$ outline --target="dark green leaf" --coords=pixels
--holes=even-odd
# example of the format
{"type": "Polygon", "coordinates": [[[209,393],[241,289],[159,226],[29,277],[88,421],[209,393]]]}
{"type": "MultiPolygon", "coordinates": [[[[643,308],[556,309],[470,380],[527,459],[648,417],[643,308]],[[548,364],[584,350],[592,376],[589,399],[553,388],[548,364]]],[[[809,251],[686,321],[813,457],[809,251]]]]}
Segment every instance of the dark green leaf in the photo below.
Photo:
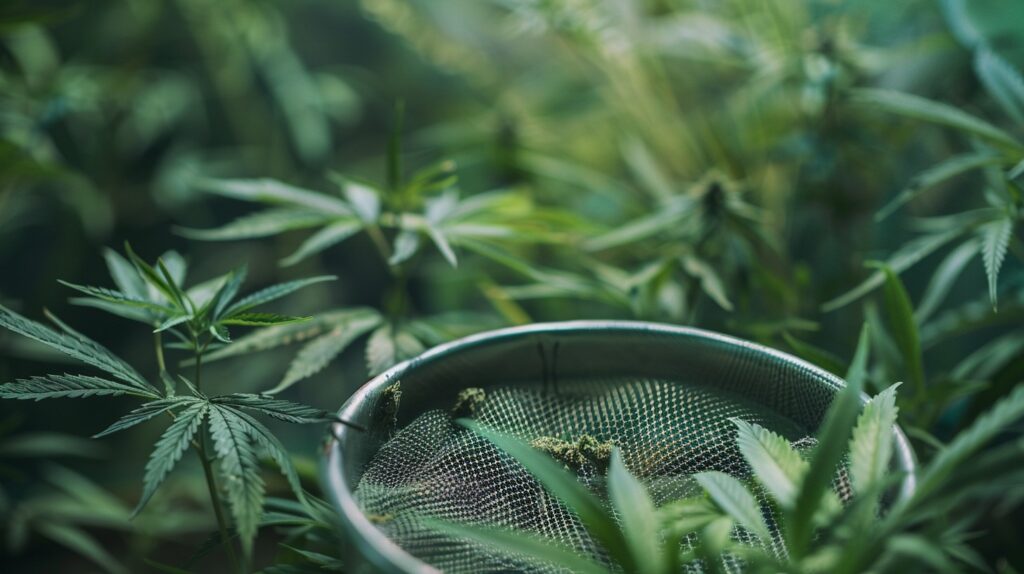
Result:
{"type": "Polygon", "coordinates": [[[49,346],[69,356],[96,367],[118,378],[144,393],[156,394],[156,390],[134,369],[102,346],[67,326],[51,315],[47,315],[68,333],[62,334],[18,314],[0,305],[0,326],[49,346]]]}
{"type": "Polygon", "coordinates": [[[143,492],[139,502],[133,512],[133,516],[138,514],[148,502],[170,472],[181,458],[184,452],[189,449],[192,439],[196,434],[206,414],[208,408],[206,403],[195,403],[179,413],[177,417],[158,440],[146,466],[143,492]]]}
{"type": "Polygon", "coordinates": [[[54,398],[81,398],[97,396],[114,396],[129,395],[157,399],[159,395],[139,388],[92,376],[63,374],[57,375],[37,376],[0,385],[0,399],[38,400],[54,398]]]}
{"type": "Polygon", "coordinates": [[[221,227],[213,229],[203,229],[177,228],[178,233],[191,239],[210,241],[222,241],[266,237],[292,230],[303,229],[320,225],[330,220],[330,215],[306,209],[282,208],[276,208],[263,211],[241,217],[221,227]]]}
{"type": "Polygon", "coordinates": [[[340,324],[328,333],[319,336],[308,343],[302,348],[290,364],[287,372],[279,384],[266,393],[273,394],[283,391],[299,381],[309,377],[320,371],[355,340],[380,324],[381,318],[375,314],[368,314],[364,316],[354,316],[350,321],[340,324]]]}
{"type": "Polygon", "coordinates": [[[93,438],[100,438],[132,427],[147,421],[155,417],[171,411],[177,408],[186,407],[194,404],[200,400],[194,397],[174,397],[148,402],[131,411],[106,429],[93,436],[93,438]]]}
{"type": "Polygon", "coordinates": [[[337,279],[337,277],[332,275],[327,275],[292,281],[275,285],[256,292],[245,297],[229,307],[225,313],[228,316],[242,312],[278,299],[298,290],[314,284],[337,279]]]}
{"type": "Polygon", "coordinates": [[[213,405],[209,410],[209,427],[223,479],[223,484],[241,542],[243,553],[247,558],[252,555],[253,543],[256,535],[263,506],[264,494],[264,484],[260,475],[259,460],[253,444],[247,433],[248,425],[229,408],[213,405]]]}
{"type": "Polygon", "coordinates": [[[264,327],[302,322],[304,322],[313,318],[309,316],[290,316],[271,313],[238,313],[225,318],[220,321],[222,324],[229,325],[253,326],[264,327]]]}
{"type": "Polygon", "coordinates": [[[333,421],[334,417],[329,413],[320,409],[281,399],[277,399],[266,395],[246,394],[236,394],[217,396],[211,399],[213,403],[233,406],[254,411],[284,421],[297,424],[304,424],[333,421]]]}

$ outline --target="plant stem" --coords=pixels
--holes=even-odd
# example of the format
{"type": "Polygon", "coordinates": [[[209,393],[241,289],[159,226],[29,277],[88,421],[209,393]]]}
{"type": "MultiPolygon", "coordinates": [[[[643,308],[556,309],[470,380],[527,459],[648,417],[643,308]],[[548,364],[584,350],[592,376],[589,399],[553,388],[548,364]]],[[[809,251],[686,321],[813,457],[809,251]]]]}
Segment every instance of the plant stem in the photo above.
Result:
{"type": "Polygon", "coordinates": [[[228,530],[223,509],[223,504],[220,498],[215,476],[207,454],[208,429],[205,422],[198,448],[196,451],[200,459],[204,472],[207,486],[217,522],[222,544],[225,546],[228,559],[233,571],[240,573],[244,572],[238,561],[233,544],[228,535],[228,530]]]}
{"type": "MultiPolygon", "coordinates": [[[[245,569],[239,562],[232,542],[228,534],[228,529],[223,504],[220,497],[216,477],[212,467],[210,459],[207,454],[209,450],[209,431],[208,424],[204,422],[196,452],[200,459],[203,469],[212,505],[218,525],[221,542],[225,547],[229,562],[234,572],[244,573],[245,569]]],[[[195,351],[195,386],[197,390],[201,390],[201,372],[202,358],[207,345],[198,346],[198,337],[193,337],[195,351]]]]}
{"type": "Polygon", "coordinates": [[[154,334],[154,341],[156,357],[159,369],[161,373],[166,372],[166,367],[162,345],[162,335],[159,331],[154,334]]]}

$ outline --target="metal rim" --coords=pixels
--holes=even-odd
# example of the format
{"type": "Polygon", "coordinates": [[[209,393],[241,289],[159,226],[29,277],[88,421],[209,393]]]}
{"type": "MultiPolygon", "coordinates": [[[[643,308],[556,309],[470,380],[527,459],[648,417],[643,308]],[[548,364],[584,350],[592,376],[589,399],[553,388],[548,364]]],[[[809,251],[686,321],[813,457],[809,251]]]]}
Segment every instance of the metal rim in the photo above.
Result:
{"type": "MultiPolygon", "coordinates": [[[[338,411],[339,418],[351,421],[357,406],[373,394],[388,386],[407,372],[427,363],[442,360],[453,353],[496,342],[542,334],[586,332],[633,332],[708,339],[765,354],[812,371],[837,390],[845,386],[844,380],[798,357],[758,344],[707,330],[651,322],[607,320],[577,320],[561,322],[538,323],[483,332],[437,346],[412,359],[400,363],[368,381],[353,394],[338,411]]],[[[355,430],[336,422],[331,428],[332,436],[325,446],[322,460],[321,481],[329,500],[338,512],[346,534],[361,555],[377,569],[384,572],[408,574],[435,573],[439,571],[416,558],[392,541],[373,525],[358,506],[344,472],[342,445],[355,430]]],[[[910,496],[916,488],[916,458],[907,438],[897,425],[895,454],[899,467],[906,472],[897,497],[902,499],[910,496]]],[[[862,402],[866,402],[869,396],[862,394],[862,402]]]]}

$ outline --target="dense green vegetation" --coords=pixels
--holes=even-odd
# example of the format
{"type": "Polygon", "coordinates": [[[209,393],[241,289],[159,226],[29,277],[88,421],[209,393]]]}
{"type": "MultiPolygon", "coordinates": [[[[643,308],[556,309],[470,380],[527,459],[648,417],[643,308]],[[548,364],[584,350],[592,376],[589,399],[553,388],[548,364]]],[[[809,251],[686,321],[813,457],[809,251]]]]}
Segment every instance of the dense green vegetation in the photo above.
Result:
{"type": "MultiPolygon", "coordinates": [[[[322,423],[367,376],[443,341],[497,326],[576,318],[637,318],[712,328],[791,352],[842,376],[877,399],[859,420],[851,393],[835,404],[815,454],[805,461],[753,426],[736,423],[744,454],[762,478],[770,465],[793,483],[772,495],[789,522],[787,564],[747,557],[767,570],[1024,571],[1022,408],[1024,285],[1020,228],[1024,171],[1024,4],[994,0],[768,0],[298,0],[118,0],[104,3],[9,1],[0,8],[0,326],[0,397],[55,401],[0,401],[0,503],[5,565],[12,571],[343,570],[332,510],[320,500],[315,458],[324,433],[322,423]],[[851,443],[850,459],[879,459],[896,410],[924,468],[917,496],[874,521],[884,478],[863,470],[858,502],[843,509],[837,528],[822,530],[817,512],[828,511],[827,480],[851,443]],[[84,440],[128,412],[102,435],[138,424],[131,432],[84,440]],[[870,333],[854,356],[863,324],[870,333]],[[255,293],[240,296],[246,278],[255,293]]],[[[745,487],[708,474],[705,497],[660,510],[664,536],[700,535],[705,553],[736,552],[727,537],[735,523],[755,532],[748,509],[725,500],[745,487]]],[[[608,499],[643,501],[642,487],[612,455],[608,499]]],[[[692,557],[647,553],[665,562],[644,566],[640,546],[621,552],[626,569],[656,573],[692,557]]],[[[608,536],[625,547],[652,542],[628,532],[608,536]]]]}

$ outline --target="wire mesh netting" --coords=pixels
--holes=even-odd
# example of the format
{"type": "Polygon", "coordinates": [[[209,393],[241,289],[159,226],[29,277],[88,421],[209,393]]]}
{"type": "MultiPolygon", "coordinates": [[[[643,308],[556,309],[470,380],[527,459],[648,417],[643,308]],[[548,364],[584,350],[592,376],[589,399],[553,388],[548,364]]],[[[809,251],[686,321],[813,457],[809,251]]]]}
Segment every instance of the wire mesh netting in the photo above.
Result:
{"type": "MultiPolygon", "coordinates": [[[[385,442],[366,467],[354,493],[363,511],[385,535],[413,556],[447,573],[550,572],[560,571],[525,556],[510,554],[445,535],[423,521],[427,516],[455,522],[492,525],[525,530],[571,546],[607,565],[607,558],[577,518],[551,497],[521,465],[484,439],[456,424],[450,410],[435,409],[422,412],[385,442]]],[[[734,417],[766,427],[802,448],[813,444],[812,430],[737,393],[712,386],[671,379],[612,377],[562,380],[555,388],[537,383],[507,384],[489,388],[472,416],[483,425],[530,442],[551,437],[572,442],[587,436],[620,448],[627,468],[644,482],[657,505],[700,493],[692,474],[713,469],[744,479],[752,476],[735,443],[734,417]]],[[[597,493],[603,492],[603,471],[590,461],[576,468],[581,480],[597,493]]],[[[812,394],[810,410],[826,411],[831,396],[812,394]]],[[[762,504],[769,524],[777,531],[778,525],[768,504],[762,504]]],[[[844,500],[850,495],[844,480],[837,480],[836,487],[844,500]]],[[[753,540],[737,530],[736,536],[748,541],[753,540]]],[[[777,540],[772,550],[783,552],[777,540]]]]}

